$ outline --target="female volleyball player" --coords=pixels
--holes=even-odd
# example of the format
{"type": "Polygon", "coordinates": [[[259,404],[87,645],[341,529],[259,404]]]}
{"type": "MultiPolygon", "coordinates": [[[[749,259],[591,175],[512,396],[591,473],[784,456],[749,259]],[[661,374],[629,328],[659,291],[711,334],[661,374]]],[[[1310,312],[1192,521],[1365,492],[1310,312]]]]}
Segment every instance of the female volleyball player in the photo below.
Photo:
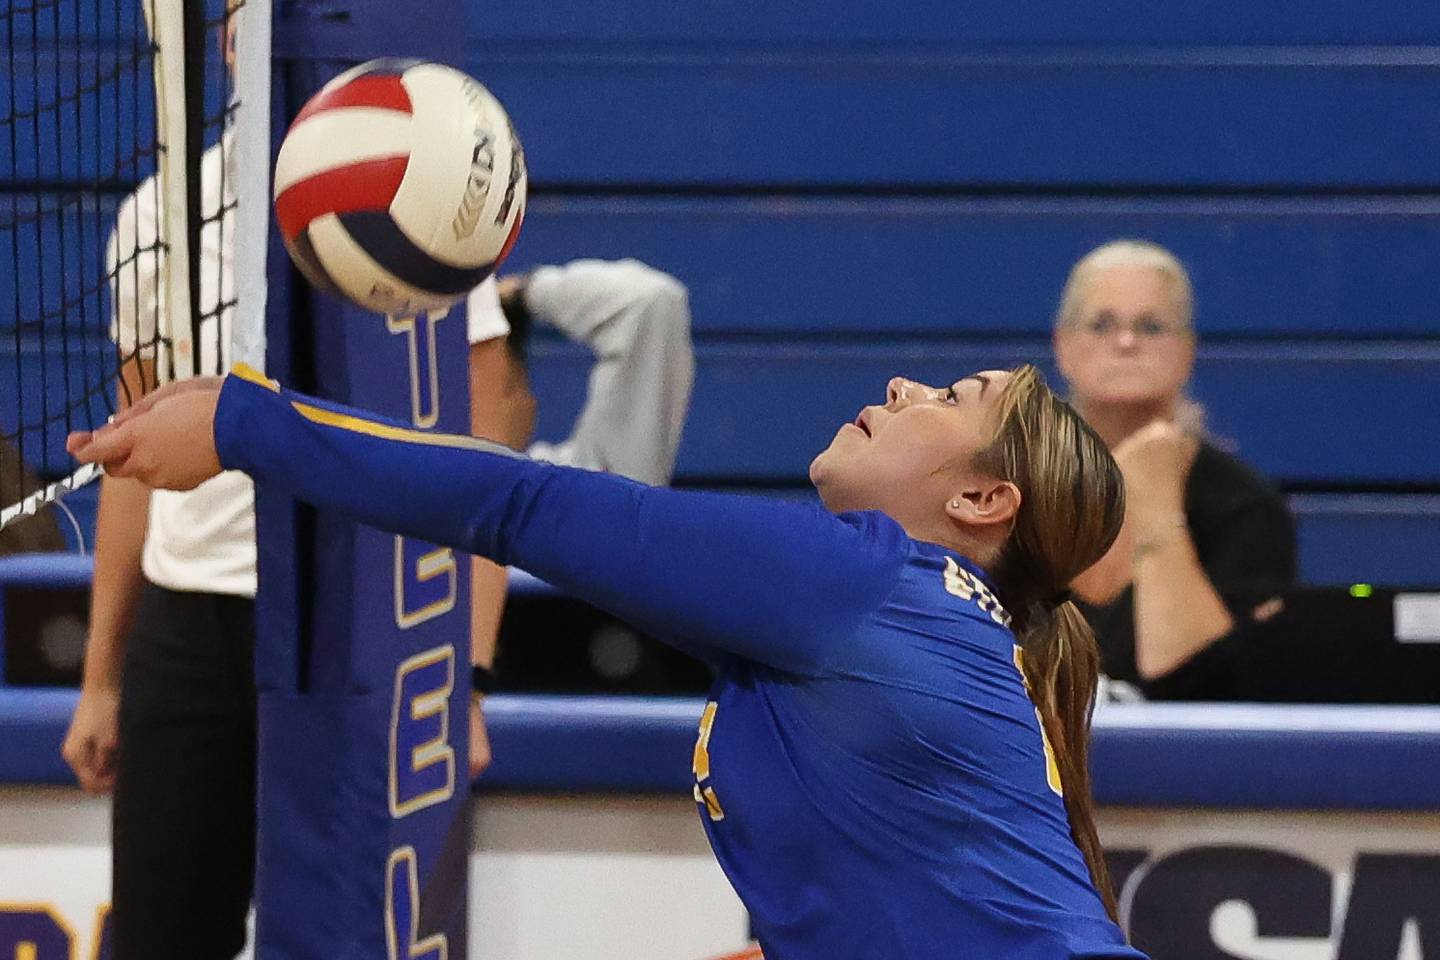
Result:
{"type": "Polygon", "coordinates": [[[713,663],[719,672],[694,754],[695,792],[714,851],[751,914],[769,960],[968,957],[1019,960],[1139,957],[1119,931],[1091,813],[1085,751],[1098,662],[1093,638],[1064,586],[1107,551],[1122,522],[1123,481],[1103,443],[1030,367],[977,374],[940,389],[894,379],[883,405],[866,407],[813,462],[810,473],[826,507],[653,488],[616,477],[538,463],[481,441],[418,432],[281,390],[256,376],[173,384],[109,428],[70,438],[75,456],[161,487],[192,487],[225,466],[380,528],[448,544],[521,567],[713,663]]]}

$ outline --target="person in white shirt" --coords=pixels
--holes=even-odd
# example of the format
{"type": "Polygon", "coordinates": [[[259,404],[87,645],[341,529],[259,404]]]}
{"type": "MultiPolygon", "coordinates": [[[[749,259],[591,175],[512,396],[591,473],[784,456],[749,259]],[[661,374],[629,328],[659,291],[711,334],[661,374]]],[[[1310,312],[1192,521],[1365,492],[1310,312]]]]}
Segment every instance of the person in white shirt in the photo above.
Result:
{"type": "MultiPolygon", "coordinates": [[[[103,478],[96,529],[91,614],[81,693],[62,751],[86,792],[112,792],[112,921],[115,960],[231,960],[246,944],[255,857],[256,703],[253,666],[256,559],[253,483],[241,473],[221,474],[189,493],[153,492],[133,480],[103,478]]],[[[112,334],[122,360],[116,400],[122,408],[167,377],[174,332],[190,318],[171,316],[162,285],[164,254],[158,241],[161,202],[155,177],[145,180],[121,205],[106,253],[113,298],[112,334]]],[[[235,314],[233,197],[229,191],[230,135],[203,155],[201,173],[202,230],[198,297],[203,318],[194,347],[200,373],[228,371],[235,314]]]]}
{"type": "MultiPolygon", "coordinates": [[[[544,266],[524,275],[488,280],[470,295],[468,305],[472,434],[527,451],[531,457],[565,465],[615,473],[653,485],[670,481],[689,403],[694,373],[688,294],[681,282],[636,260],[579,260],[560,266],[544,266]],[[567,439],[557,443],[532,443],[537,402],[530,390],[525,361],[531,322],[553,327],[570,340],[587,346],[596,354],[584,405],[567,439]]],[[[471,711],[471,772],[476,775],[489,763],[490,751],[480,704],[493,663],[506,586],[506,571],[487,561],[476,559],[472,579],[472,664],[477,668],[477,695],[471,711]]]]}

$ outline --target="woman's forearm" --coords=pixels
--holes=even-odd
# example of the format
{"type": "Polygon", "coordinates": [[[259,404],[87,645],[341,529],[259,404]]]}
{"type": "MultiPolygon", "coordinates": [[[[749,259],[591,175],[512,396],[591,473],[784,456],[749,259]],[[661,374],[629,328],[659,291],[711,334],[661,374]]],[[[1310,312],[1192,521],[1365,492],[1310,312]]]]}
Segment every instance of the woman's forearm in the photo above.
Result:
{"type": "Polygon", "coordinates": [[[1134,562],[1135,666],[1142,677],[1149,681],[1166,675],[1233,628],[1235,622],[1203,568],[1187,530],[1178,528],[1160,542],[1137,549],[1134,562]]]}

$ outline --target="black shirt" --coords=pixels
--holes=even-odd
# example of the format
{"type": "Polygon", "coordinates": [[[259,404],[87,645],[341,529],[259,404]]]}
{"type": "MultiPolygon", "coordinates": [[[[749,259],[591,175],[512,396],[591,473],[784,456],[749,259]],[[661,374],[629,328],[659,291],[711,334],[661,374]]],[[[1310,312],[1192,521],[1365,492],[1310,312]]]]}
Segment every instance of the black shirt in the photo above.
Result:
{"type": "MultiPolygon", "coordinates": [[[[1187,480],[1184,508],[1190,535],[1207,576],[1239,623],[1247,620],[1254,605],[1293,584],[1296,571],[1296,546],[1293,520],[1279,490],[1244,463],[1206,442],[1201,443],[1187,480]]],[[[1102,607],[1081,605],[1098,638],[1104,671],[1109,677],[1143,686],[1151,697],[1166,697],[1166,682],[1185,672],[1188,664],[1150,684],[1140,680],[1135,661],[1133,588],[1129,587],[1115,601],[1102,607]]]]}

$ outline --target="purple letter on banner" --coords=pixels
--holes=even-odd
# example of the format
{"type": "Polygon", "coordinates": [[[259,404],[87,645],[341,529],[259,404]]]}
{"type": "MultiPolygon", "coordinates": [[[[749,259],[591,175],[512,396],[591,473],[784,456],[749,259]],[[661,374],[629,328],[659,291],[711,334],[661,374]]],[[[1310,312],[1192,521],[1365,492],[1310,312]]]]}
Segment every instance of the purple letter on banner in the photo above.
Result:
{"type": "Polygon", "coordinates": [[[418,942],[419,885],[416,851],[411,847],[402,847],[392,852],[387,867],[386,912],[386,932],[388,960],[447,960],[447,941],[444,934],[437,934],[418,942]]]}
{"type": "Polygon", "coordinates": [[[28,905],[0,907],[0,957],[9,958],[29,957],[35,960],[70,960],[72,937],[49,907],[41,905],[28,905]]]}
{"type": "Polygon", "coordinates": [[[455,791],[455,756],[449,741],[449,698],[454,686],[455,655],[453,646],[445,646],[421,653],[408,659],[397,668],[392,713],[390,771],[390,813],[396,819],[449,799],[455,791]]]}

